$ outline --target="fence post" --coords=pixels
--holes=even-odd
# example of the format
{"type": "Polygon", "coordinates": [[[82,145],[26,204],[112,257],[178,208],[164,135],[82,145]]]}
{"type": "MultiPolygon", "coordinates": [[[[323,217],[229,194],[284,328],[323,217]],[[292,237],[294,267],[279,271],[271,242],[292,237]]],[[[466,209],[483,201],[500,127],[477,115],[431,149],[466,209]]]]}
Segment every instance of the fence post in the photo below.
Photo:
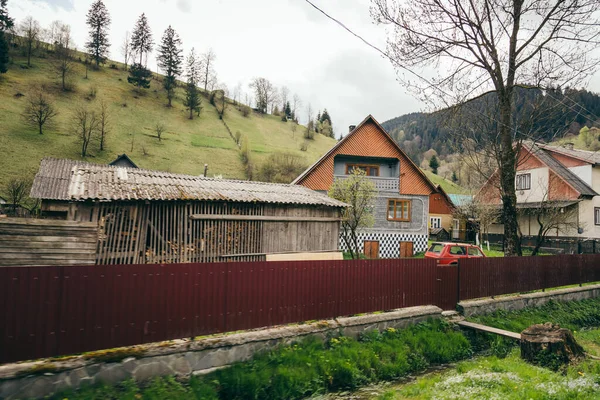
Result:
{"type": "Polygon", "coordinates": [[[457,263],[457,288],[456,300],[457,306],[460,301],[460,278],[461,264],[461,260],[459,259],[457,263]]]}

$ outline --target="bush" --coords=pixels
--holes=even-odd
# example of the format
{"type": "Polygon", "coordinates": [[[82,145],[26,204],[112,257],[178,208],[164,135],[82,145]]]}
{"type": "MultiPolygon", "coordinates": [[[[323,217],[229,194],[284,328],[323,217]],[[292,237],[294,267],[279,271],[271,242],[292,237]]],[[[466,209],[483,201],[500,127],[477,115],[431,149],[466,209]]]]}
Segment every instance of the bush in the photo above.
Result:
{"type": "Polygon", "coordinates": [[[117,70],[118,68],[116,64],[112,63],[110,65],[111,70],[112,69],[117,70]]]}
{"type": "Polygon", "coordinates": [[[242,105],[240,109],[241,112],[244,117],[249,117],[250,113],[251,115],[252,110],[249,106],[245,105],[242,105]]]}
{"type": "Polygon", "coordinates": [[[88,93],[87,98],[88,100],[92,100],[96,98],[97,94],[97,87],[94,85],[92,85],[89,90],[88,93]]]}
{"type": "Polygon", "coordinates": [[[301,144],[300,149],[302,151],[307,151],[309,146],[309,144],[307,140],[306,140],[301,144]]]}
{"type": "Polygon", "coordinates": [[[276,153],[269,156],[261,166],[258,171],[258,180],[267,182],[284,183],[290,183],[307,168],[307,165],[302,157],[291,153],[276,153]]]}

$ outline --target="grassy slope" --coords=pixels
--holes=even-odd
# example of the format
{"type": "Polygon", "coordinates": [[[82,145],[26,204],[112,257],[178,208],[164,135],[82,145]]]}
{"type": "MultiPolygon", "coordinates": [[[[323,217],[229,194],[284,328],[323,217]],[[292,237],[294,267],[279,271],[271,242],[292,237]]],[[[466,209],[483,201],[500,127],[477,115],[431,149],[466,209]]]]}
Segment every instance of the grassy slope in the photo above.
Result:
{"type": "MultiPolygon", "coordinates": [[[[82,104],[97,110],[101,98],[107,101],[111,115],[111,127],[105,151],[100,152],[96,144],[90,146],[92,156],[86,159],[91,162],[104,163],[111,161],[119,154],[126,153],[141,167],[195,175],[203,173],[205,163],[209,163],[209,175],[220,174],[227,178],[245,178],[236,145],[217,115],[216,109],[204,99],[200,118],[189,120],[182,104],[183,90],[179,89],[172,109],[165,108],[166,96],[159,81],[152,81],[151,88],[137,99],[131,84],[127,84],[127,72],[105,68],[98,71],[89,71],[89,79],[84,79],[85,71],[83,64],[76,63],[72,78],[75,88],[73,92],[63,93],[59,87],[49,59],[33,58],[31,69],[21,69],[25,63],[23,58],[16,57],[8,72],[0,77],[0,152],[0,187],[14,176],[32,177],[38,169],[40,160],[46,156],[80,159],[80,147],[74,135],[71,120],[74,109],[82,104]],[[32,87],[43,83],[53,96],[59,114],[52,126],[45,129],[44,135],[39,135],[36,128],[25,124],[20,116],[32,87]],[[167,127],[161,143],[154,135],[154,127],[158,121],[167,127]],[[97,98],[91,101],[86,99],[91,87],[97,87],[97,98]],[[24,97],[16,97],[16,93],[23,93],[24,97]]],[[[235,107],[229,106],[225,119],[233,132],[239,131],[248,137],[255,163],[260,163],[273,152],[288,151],[301,155],[308,166],[335,144],[335,140],[317,134],[306,152],[300,151],[303,127],[299,126],[293,137],[290,123],[281,122],[279,117],[254,115],[246,119],[235,107]]]]}
{"type": "Polygon", "coordinates": [[[427,176],[436,186],[440,185],[445,192],[449,194],[468,194],[468,191],[460,186],[448,180],[447,180],[440,176],[433,173],[433,172],[425,170],[424,172],[427,176]]]}

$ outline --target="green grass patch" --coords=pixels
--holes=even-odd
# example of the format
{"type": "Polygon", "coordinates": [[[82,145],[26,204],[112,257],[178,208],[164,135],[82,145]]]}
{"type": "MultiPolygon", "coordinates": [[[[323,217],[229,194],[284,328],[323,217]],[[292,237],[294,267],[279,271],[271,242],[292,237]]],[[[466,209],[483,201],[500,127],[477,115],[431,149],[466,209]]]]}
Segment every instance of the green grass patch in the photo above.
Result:
{"type": "Polygon", "coordinates": [[[445,192],[449,194],[469,194],[468,190],[454,183],[453,182],[431,172],[432,171],[424,171],[426,175],[436,186],[440,185],[445,192]]]}
{"type": "Polygon", "coordinates": [[[449,363],[472,356],[471,345],[461,333],[454,330],[452,326],[441,320],[433,320],[402,330],[388,329],[383,332],[373,332],[363,335],[357,340],[346,337],[330,337],[326,341],[310,338],[257,355],[250,361],[237,364],[202,377],[192,377],[189,381],[181,383],[169,378],[156,378],[150,385],[140,386],[130,381],[113,387],[99,386],[57,394],[53,399],[132,399],[136,398],[153,399],[165,398],[192,399],[300,399],[316,394],[342,390],[350,390],[382,380],[392,380],[417,372],[423,371],[431,365],[449,363]]]}
{"type": "Polygon", "coordinates": [[[500,310],[493,313],[467,318],[471,321],[483,324],[514,332],[519,332],[534,324],[538,324],[548,322],[558,324],[562,327],[576,331],[588,327],[600,327],[600,299],[587,299],[587,300],[563,302],[551,301],[540,307],[529,307],[522,310],[514,311],[508,311],[500,310]]]}
{"type": "Polygon", "coordinates": [[[479,399],[502,399],[513,400],[530,399],[534,400],[567,399],[600,399],[600,362],[587,361],[575,366],[571,366],[563,373],[557,373],[544,368],[531,365],[520,359],[518,348],[514,349],[505,359],[493,356],[479,357],[472,360],[459,362],[453,370],[421,377],[414,382],[384,393],[379,399],[479,399]]]}

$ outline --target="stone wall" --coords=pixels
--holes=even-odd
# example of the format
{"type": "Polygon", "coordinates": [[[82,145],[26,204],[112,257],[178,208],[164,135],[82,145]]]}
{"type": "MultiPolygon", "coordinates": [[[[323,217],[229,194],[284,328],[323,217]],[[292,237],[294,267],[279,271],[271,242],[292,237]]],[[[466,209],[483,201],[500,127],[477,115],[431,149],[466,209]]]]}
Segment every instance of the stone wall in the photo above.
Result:
{"type": "Polygon", "coordinates": [[[600,297],[600,285],[588,285],[586,286],[562,289],[511,296],[499,297],[488,299],[462,301],[458,305],[459,311],[466,317],[490,313],[499,310],[511,311],[520,310],[527,307],[533,307],[540,306],[552,300],[557,301],[574,301],[600,297]]]}
{"type": "Polygon", "coordinates": [[[40,398],[68,388],[78,388],[83,385],[100,383],[113,384],[131,378],[137,381],[143,381],[159,376],[173,375],[187,377],[193,374],[204,374],[237,362],[248,360],[256,353],[274,348],[279,345],[291,343],[309,335],[324,338],[329,334],[338,334],[355,337],[362,332],[373,330],[381,330],[392,327],[398,329],[432,318],[440,318],[442,310],[434,306],[422,306],[396,310],[390,312],[353,317],[341,318],[302,325],[292,325],[233,334],[213,336],[194,340],[179,340],[87,354],[58,361],[42,360],[4,365],[0,366],[0,399],[40,398]],[[113,362],[101,362],[112,353],[117,360],[119,354],[124,355],[123,359],[113,362]]]}

